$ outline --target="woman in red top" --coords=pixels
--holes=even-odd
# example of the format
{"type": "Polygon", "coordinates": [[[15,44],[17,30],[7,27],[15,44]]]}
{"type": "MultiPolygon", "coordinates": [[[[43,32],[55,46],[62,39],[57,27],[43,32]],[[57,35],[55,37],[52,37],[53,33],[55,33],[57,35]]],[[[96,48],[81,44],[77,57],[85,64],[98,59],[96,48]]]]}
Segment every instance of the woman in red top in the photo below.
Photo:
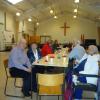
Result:
{"type": "Polygon", "coordinates": [[[42,56],[47,56],[45,55],[52,54],[53,53],[52,46],[52,41],[50,40],[45,44],[44,44],[41,50],[42,56]]]}

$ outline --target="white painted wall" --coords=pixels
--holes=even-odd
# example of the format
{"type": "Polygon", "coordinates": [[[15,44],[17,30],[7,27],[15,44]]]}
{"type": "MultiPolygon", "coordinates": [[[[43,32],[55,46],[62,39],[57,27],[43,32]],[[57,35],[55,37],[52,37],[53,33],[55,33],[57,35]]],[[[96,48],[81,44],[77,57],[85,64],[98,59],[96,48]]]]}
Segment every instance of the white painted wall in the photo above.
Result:
{"type": "Polygon", "coordinates": [[[24,21],[19,21],[19,28],[18,33],[19,31],[18,35],[18,39],[19,41],[21,37],[22,39],[22,30],[24,34],[28,34],[32,35],[34,30],[33,26],[34,28],[34,26],[32,22],[25,21],[23,22],[24,21]]]}
{"type": "Polygon", "coordinates": [[[4,12],[2,11],[0,11],[0,31],[3,31],[4,29],[4,12]],[[3,24],[2,25],[2,23],[3,23],[3,24]]]}
{"type": "Polygon", "coordinates": [[[16,36],[15,34],[19,34],[18,35],[19,40],[22,36],[22,31],[23,29],[24,33],[29,34],[33,34],[33,23],[32,22],[24,21],[24,27],[23,25],[23,21],[19,21],[19,24],[18,33],[16,33],[16,20],[15,16],[10,13],[11,12],[6,12],[6,19],[5,21],[5,16],[4,15],[5,11],[1,10],[0,11],[0,22],[5,23],[6,20],[6,31],[3,26],[3,29],[1,25],[0,26],[0,31],[3,31],[1,32],[0,33],[1,34],[0,37],[3,37],[0,39],[1,43],[3,38],[7,39],[6,40],[5,42],[9,42],[12,34],[14,34],[16,36]],[[1,33],[3,32],[6,34],[1,33]],[[7,34],[9,35],[4,35],[7,34]]]}
{"type": "Polygon", "coordinates": [[[34,27],[34,26],[32,22],[25,21],[25,31],[26,33],[31,35],[32,33],[33,35],[34,27]]]}
{"type": "Polygon", "coordinates": [[[19,32],[22,32],[23,31],[27,34],[33,34],[34,28],[33,29],[34,26],[32,22],[25,21],[23,22],[24,21],[19,21],[19,32]]]}
{"type": "Polygon", "coordinates": [[[42,35],[46,34],[44,35],[51,35],[52,37],[52,39],[56,39],[60,42],[63,43],[68,42],[72,42],[73,39],[80,39],[81,34],[84,34],[85,35],[85,39],[86,38],[96,39],[98,44],[98,39],[97,26],[96,22],[91,21],[86,19],[80,18],[74,19],[73,20],[72,15],[66,15],[66,14],[62,16],[58,16],[60,17],[56,20],[52,18],[47,20],[43,22],[42,21],[38,29],[38,34],[42,35]],[[64,36],[64,30],[61,28],[60,27],[64,25],[64,22],[66,22],[68,26],[70,26],[69,30],[68,28],[67,30],[67,34],[68,35],[64,36]]]}
{"type": "MultiPolygon", "coordinates": [[[[83,34],[85,35],[85,39],[86,38],[96,39],[98,44],[98,38],[97,27],[97,23],[94,22],[86,19],[80,18],[74,19],[73,20],[72,15],[68,15],[64,14],[66,15],[58,16],[60,17],[56,20],[52,18],[44,21],[40,23],[40,26],[38,28],[38,32],[36,32],[40,35],[51,35],[53,39],[58,39],[60,43],[61,41],[62,43],[67,42],[72,42],[72,40],[76,38],[79,39],[80,39],[80,35],[83,34]],[[60,27],[64,25],[64,22],[67,22],[68,26],[70,26],[69,30],[68,28],[67,30],[67,34],[68,35],[64,36],[64,30],[61,28],[60,27]]],[[[6,15],[6,29],[14,33],[15,35],[16,33],[16,22],[15,18],[11,13],[7,12],[6,15]]],[[[33,34],[34,28],[33,23],[26,21],[24,23],[24,27],[23,29],[26,34],[33,34]]],[[[2,10],[0,10],[0,22],[4,23],[5,19],[4,21],[4,11],[2,10]]],[[[19,28],[18,32],[22,33],[23,22],[21,21],[19,21],[19,28]]],[[[3,37],[2,31],[4,31],[4,26],[1,30],[0,28],[1,33],[0,31],[0,40],[2,43],[3,37]]],[[[17,35],[20,37],[21,35],[22,34],[17,35]]],[[[8,37],[7,37],[5,38],[10,38],[8,37]]]]}
{"type": "Polygon", "coordinates": [[[4,50],[5,46],[4,48],[4,33],[3,35],[4,27],[4,12],[2,11],[0,11],[0,50],[4,50]]]}
{"type": "Polygon", "coordinates": [[[16,23],[15,16],[14,16],[8,12],[6,12],[6,30],[16,33],[16,28],[15,30],[16,26],[16,23]]]}
{"type": "Polygon", "coordinates": [[[16,22],[15,18],[12,14],[1,9],[0,12],[0,23],[4,23],[3,27],[0,26],[0,50],[4,50],[5,48],[5,43],[9,42],[10,44],[12,41],[12,35],[14,34],[15,36],[16,32],[16,22]],[[5,25],[5,29],[4,27],[5,25]],[[6,14],[5,15],[5,13],[6,13],[6,14]],[[6,18],[6,19],[5,20],[5,18],[6,18]]]}

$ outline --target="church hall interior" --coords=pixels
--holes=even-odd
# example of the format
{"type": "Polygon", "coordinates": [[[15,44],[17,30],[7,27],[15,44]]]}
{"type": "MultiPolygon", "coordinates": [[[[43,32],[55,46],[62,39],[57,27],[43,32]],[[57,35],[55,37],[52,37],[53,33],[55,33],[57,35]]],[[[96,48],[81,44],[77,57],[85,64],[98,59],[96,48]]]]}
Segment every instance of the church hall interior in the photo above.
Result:
{"type": "MultiPolygon", "coordinates": [[[[80,42],[86,51],[87,52],[89,51],[87,50],[89,45],[94,45],[98,48],[98,52],[100,52],[100,0],[0,0],[0,100],[54,100],[68,100],[66,99],[65,98],[65,90],[67,86],[66,83],[66,77],[65,77],[67,72],[65,71],[68,65],[69,58],[69,54],[71,51],[73,47],[72,46],[75,41],[80,42]],[[30,92],[30,96],[25,94],[23,92],[22,85],[23,87],[23,82],[22,78],[17,78],[11,76],[11,74],[9,79],[6,75],[10,72],[8,68],[6,73],[4,62],[5,59],[9,59],[11,52],[11,50],[17,46],[17,45],[21,45],[22,41],[27,44],[26,45],[25,49],[27,53],[26,54],[28,55],[27,49],[31,47],[30,45],[36,46],[36,48],[39,48],[40,53],[41,51],[41,56],[40,60],[36,63],[32,63],[32,66],[39,66],[38,68],[39,72],[42,71],[42,74],[52,75],[56,75],[56,74],[60,75],[63,71],[64,76],[62,77],[64,77],[63,81],[64,89],[62,89],[62,93],[60,96],[56,94],[56,95],[51,93],[49,96],[45,94],[39,99],[37,95],[43,90],[48,91],[49,93],[53,91],[50,88],[48,89],[44,87],[40,88],[37,86],[37,91],[32,91],[32,81],[30,92]],[[43,46],[46,42],[51,42],[50,46],[51,45],[55,42],[59,43],[59,47],[57,48],[54,46],[51,48],[53,53],[47,53],[52,55],[43,54],[45,50],[43,51],[42,52],[43,46]],[[10,94],[15,96],[11,96],[6,95],[6,93],[10,94]],[[5,86],[7,90],[6,92],[5,90],[5,86]],[[38,90],[41,89],[41,91],[39,92],[38,90]],[[23,94],[25,96],[27,97],[23,97],[23,94]],[[57,58],[56,60],[56,56],[57,54],[57,58]],[[66,59],[62,58],[66,57],[66,59]],[[5,82],[8,81],[8,83],[5,82]],[[16,97],[17,94],[18,97],[16,97]],[[54,66],[52,65],[55,64],[54,66]]],[[[89,91],[84,91],[82,96],[87,98],[87,99],[81,99],[84,100],[88,100],[88,97],[92,98],[89,100],[94,100],[95,95],[93,92],[89,91]]],[[[35,76],[37,83],[38,81],[39,75],[35,74],[37,75],[35,76]]],[[[54,87],[55,91],[58,93],[59,90],[56,90],[56,87],[54,87]]],[[[34,54],[35,58],[39,60],[39,56],[38,59],[36,56],[38,56],[34,54]]],[[[75,100],[82,100],[80,99],[72,99],[75,100]]],[[[96,99],[96,100],[100,100],[100,99],[96,99]]],[[[30,59],[29,60],[31,63],[30,59]]]]}

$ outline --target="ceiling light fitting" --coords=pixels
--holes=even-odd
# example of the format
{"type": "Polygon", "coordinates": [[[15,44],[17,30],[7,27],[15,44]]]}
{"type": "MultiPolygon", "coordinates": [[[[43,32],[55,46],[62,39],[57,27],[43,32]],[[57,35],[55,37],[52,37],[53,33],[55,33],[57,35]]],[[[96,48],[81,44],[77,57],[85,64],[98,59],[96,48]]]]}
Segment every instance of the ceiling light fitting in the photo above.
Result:
{"type": "Polygon", "coordinates": [[[77,18],[76,14],[75,16],[74,14],[73,18],[77,18]]]}
{"type": "Polygon", "coordinates": [[[79,11],[76,9],[74,9],[74,12],[77,13],[79,11]]]}
{"type": "Polygon", "coordinates": [[[24,0],[6,0],[9,2],[13,4],[16,4],[24,0]]]}
{"type": "Polygon", "coordinates": [[[54,12],[51,8],[50,13],[51,14],[55,13],[54,12]]]}
{"type": "Polygon", "coordinates": [[[54,18],[57,19],[59,17],[55,15],[54,18]]]}
{"type": "Polygon", "coordinates": [[[40,23],[38,22],[36,24],[38,27],[40,23]]]}
{"type": "Polygon", "coordinates": [[[16,14],[16,16],[20,16],[21,15],[18,11],[16,14]]]}
{"type": "Polygon", "coordinates": [[[79,0],[74,0],[75,3],[79,3],[81,1],[79,0]]]}
{"type": "Polygon", "coordinates": [[[30,22],[33,20],[30,18],[27,20],[30,22]]]}

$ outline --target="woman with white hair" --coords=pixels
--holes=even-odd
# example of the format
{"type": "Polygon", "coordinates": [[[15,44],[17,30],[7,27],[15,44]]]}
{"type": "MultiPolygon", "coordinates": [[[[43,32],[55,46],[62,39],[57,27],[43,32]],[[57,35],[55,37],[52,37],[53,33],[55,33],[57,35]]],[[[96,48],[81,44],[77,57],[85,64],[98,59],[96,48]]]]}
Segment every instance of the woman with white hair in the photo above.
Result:
{"type": "MultiPolygon", "coordinates": [[[[97,75],[98,75],[99,67],[98,62],[100,58],[98,52],[98,48],[96,46],[92,45],[91,45],[88,47],[87,54],[84,55],[82,59],[81,59],[79,64],[78,64],[77,68],[76,68],[73,70],[81,74],[97,75]]],[[[81,82],[84,83],[89,83],[95,85],[97,85],[97,78],[89,77],[84,77],[86,76],[80,77],[75,76],[74,75],[73,80],[75,84],[76,79],[81,82]]],[[[75,89],[74,95],[75,99],[82,99],[82,89],[75,89]]]]}

